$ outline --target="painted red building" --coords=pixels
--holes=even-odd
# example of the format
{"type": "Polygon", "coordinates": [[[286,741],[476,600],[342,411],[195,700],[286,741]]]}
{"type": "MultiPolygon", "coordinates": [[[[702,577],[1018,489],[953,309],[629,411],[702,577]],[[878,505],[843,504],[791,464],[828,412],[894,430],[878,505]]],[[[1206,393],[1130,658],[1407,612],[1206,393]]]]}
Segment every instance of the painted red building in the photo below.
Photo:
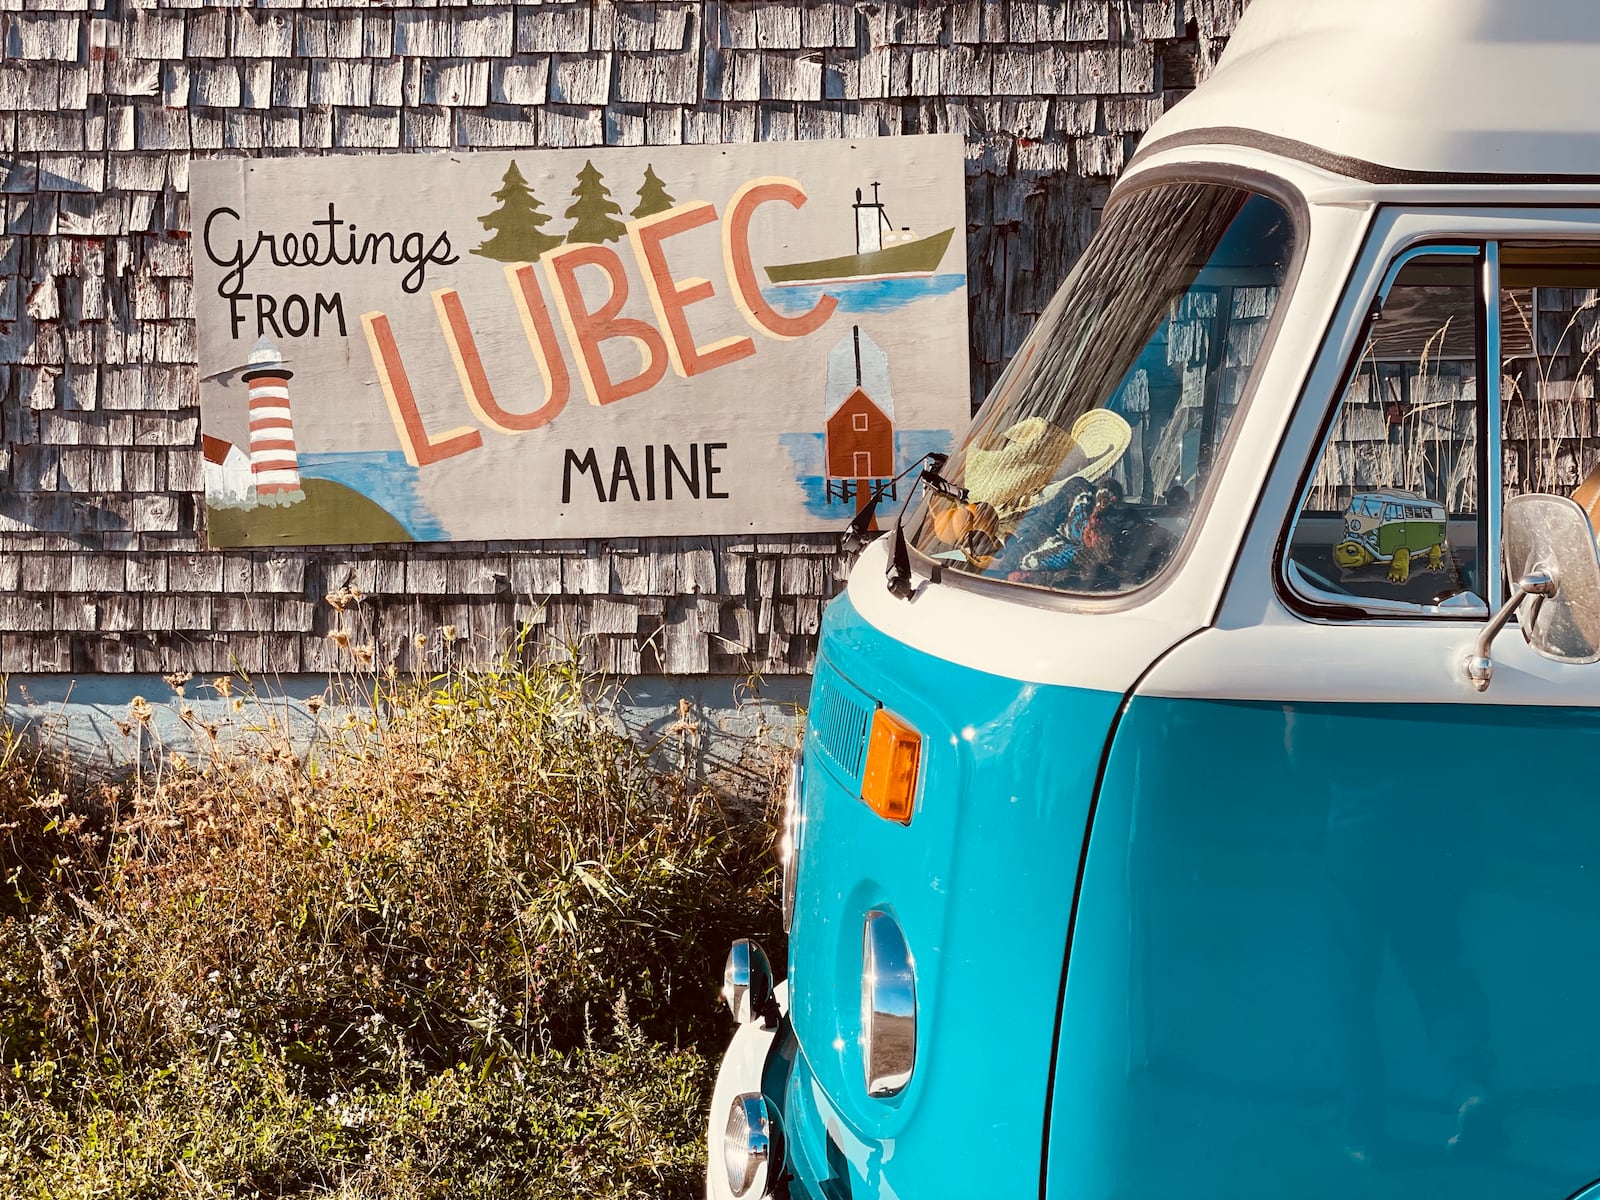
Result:
{"type": "Polygon", "coordinates": [[[894,423],[859,386],[852,390],[843,403],[825,423],[826,476],[837,479],[870,479],[885,478],[894,475],[894,423]]]}
{"type": "Polygon", "coordinates": [[[866,480],[891,478],[896,474],[893,402],[889,384],[887,355],[855,325],[849,337],[840,341],[829,354],[824,444],[825,473],[828,480],[866,480]]]}

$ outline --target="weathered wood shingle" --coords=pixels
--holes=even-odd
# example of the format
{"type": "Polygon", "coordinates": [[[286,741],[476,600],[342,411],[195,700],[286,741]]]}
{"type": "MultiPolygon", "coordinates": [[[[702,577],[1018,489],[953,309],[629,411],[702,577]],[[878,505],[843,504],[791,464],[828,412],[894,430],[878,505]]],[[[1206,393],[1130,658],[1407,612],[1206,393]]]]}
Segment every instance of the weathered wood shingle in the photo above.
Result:
{"type": "Polygon", "coordinates": [[[430,670],[489,654],[522,626],[532,654],[558,656],[570,641],[597,670],[681,673],[809,670],[823,602],[840,587],[846,565],[833,538],[657,538],[427,546],[208,551],[204,537],[187,179],[190,156],[735,141],[958,131],[966,137],[972,394],[985,392],[1079,250],[1137,136],[1214,65],[1243,0],[683,0],[361,5],[282,0],[258,6],[149,0],[108,10],[64,1],[5,13],[0,92],[0,671],[327,671],[352,666],[351,651],[328,635],[345,628],[383,664],[430,670]],[[324,598],[349,587],[361,594],[338,612],[324,598]]]}

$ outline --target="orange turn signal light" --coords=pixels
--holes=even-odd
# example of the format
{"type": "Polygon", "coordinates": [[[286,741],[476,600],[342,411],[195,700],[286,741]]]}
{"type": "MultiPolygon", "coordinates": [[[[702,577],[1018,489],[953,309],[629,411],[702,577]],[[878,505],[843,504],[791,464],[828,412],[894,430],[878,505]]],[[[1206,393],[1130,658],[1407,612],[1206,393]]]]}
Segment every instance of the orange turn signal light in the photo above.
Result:
{"type": "Polygon", "coordinates": [[[905,824],[910,824],[917,782],[920,753],[920,734],[904,721],[879,707],[873,717],[862,784],[862,798],[879,816],[905,824]]]}

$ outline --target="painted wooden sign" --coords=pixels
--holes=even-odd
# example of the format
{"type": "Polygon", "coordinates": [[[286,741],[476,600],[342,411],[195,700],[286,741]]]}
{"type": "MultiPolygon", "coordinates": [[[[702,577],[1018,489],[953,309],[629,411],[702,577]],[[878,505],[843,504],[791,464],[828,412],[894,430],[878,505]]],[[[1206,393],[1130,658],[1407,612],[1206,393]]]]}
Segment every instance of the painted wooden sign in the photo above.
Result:
{"type": "Polygon", "coordinates": [[[871,490],[929,451],[947,449],[969,419],[962,138],[940,135],[870,140],[339,158],[195,161],[190,172],[208,526],[212,545],[282,545],[840,529],[871,490]]]}

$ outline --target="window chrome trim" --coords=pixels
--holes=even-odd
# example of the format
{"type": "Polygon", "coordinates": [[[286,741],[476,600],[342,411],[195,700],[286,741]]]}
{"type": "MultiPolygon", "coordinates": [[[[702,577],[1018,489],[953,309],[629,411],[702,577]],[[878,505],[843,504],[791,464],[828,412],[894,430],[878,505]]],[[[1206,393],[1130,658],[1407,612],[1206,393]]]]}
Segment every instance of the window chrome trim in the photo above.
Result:
{"type": "MultiPolygon", "coordinates": [[[[1401,271],[1414,260],[1425,257],[1478,257],[1482,252],[1482,246],[1463,243],[1448,243],[1431,245],[1424,243],[1405,249],[1395,257],[1386,271],[1374,298],[1374,304],[1385,302],[1393,288],[1401,271]]],[[[1366,323],[1371,323],[1372,316],[1370,307],[1366,323]]]]}
{"type": "MultiPolygon", "coordinates": [[[[1278,592],[1294,612],[1308,618],[1349,622],[1373,619],[1481,619],[1494,609],[1493,599],[1486,603],[1473,592],[1459,594],[1471,599],[1457,605],[1447,601],[1426,605],[1375,597],[1346,596],[1324,591],[1307,578],[1290,557],[1294,532],[1301,520],[1319,467],[1328,449],[1339,412],[1364,357],[1372,324],[1403,270],[1410,262],[1423,257],[1455,257],[1486,258],[1490,239],[1480,242],[1417,243],[1395,253],[1366,309],[1351,359],[1345,366],[1323,420],[1323,427],[1313,454],[1304,469],[1297,498],[1281,534],[1276,555],[1278,592]]],[[[1493,345],[1499,346],[1498,306],[1486,304],[1483,286],[1488,277],[1487,269],[1480,280],[1477,301],[1485,327],[1494,324],[1493,345]]],[[[1498,529],[1498,498],[1482,495],[1480,506],[1494,510],[1493,528],[1498,529]]],[[[1478,439],[1481,447],[1486,440],[1480,431],[1478,439]]]]}
{"type": "Polygon", "coordinates": [[[1498,611],[1504,598],[1504,573],[1501,557],[1501,511],[1503,503],[1504,437],[1502,383],[1503,379],[1500,268],[1500,244],[1498,239],[1487,240],[1484,249],[1482,293],[1483,297],[1485,352],[1485,379],[1484,430],[1480,432],[1485,493],[1484,514],[1485,559],[1480,565],[1481,583],[1485,591],[1489,612],[1498,611]]]}
{"type": "MultiPolygon", "coordinates": [[[[1409,616],[1469,618],[1477,620],[1487,619],[1491,610],[1474,592],[1460,592],[1434,604],[1422,604],[1379,597],[1360,597],[1360,607],[1367,616],[1402,619],[1409,616]]],[[[1285,561],[1289,585],[1298,596],[1328,606],[1357,607],[1350,604],[1352,597],[1324,590],[1310,573],[1291,558],[1285,561]]]]}

